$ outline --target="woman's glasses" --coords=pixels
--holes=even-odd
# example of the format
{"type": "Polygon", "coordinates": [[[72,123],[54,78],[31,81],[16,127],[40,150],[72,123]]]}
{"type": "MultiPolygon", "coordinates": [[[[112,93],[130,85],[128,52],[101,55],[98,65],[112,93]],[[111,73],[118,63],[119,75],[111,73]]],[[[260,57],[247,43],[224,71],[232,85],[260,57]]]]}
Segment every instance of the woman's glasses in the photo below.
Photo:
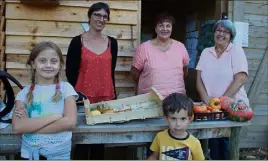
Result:
{"type": "Polygon", "coordinates": [[[230,34],[230,32],[225,30],[217,29],[216,32],[218,34],[223,33],[225,35],[230,34]]]}
{"type": "Polygon", "coordinates": [[[104,21],[107,21],[108,20],[108,16],[107,15],[103,15],[99,13],[93,13],[93,15],[94,15],[96,19],[101,19],[102,17],[104,21]]]}

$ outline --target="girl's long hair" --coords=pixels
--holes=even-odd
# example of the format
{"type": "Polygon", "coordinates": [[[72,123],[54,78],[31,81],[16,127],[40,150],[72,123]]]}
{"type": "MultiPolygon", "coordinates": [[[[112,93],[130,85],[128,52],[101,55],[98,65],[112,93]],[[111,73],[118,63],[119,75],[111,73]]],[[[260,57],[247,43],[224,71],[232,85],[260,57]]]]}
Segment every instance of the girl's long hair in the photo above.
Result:
{"type": "MultiPolygon", "coordinates": [[[[60,59],[60,70],[62,69],[64,62],[63,56],[61,51],[59,47],[54,43],[50,41],[44,41],[34,45],[36,46],[32,49],[26,64],[28,65],[26,66],[30,66],[31,76],[31,85],[28,93],[27,94],[27,104],[31,106],[33,102],[33,92],[35,87],[36,81],[35,77],[36,73],[36,71],[33,67],[32,65],[35,60],[42,51],[50,49],[54,50],[58,55],[60,59]]],[[[56,90],[54,97],[53,95],[52,101],[55,102],[59,101],[61,99],[61,95],[59,83],[60,72],[55,76],[56,90]]]]}

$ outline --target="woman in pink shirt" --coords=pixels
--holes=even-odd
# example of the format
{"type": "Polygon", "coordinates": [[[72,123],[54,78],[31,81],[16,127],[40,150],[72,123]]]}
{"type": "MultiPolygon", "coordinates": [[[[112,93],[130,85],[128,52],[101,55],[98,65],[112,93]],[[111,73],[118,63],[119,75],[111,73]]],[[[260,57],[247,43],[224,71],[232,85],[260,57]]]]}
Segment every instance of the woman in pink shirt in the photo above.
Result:
{"type": "MultiPolygon", "coordinates": [[[[215,25],[213,30],[214,32],[214,38],[215,46],[207,48],[202,51],[201,56],[196,68],[197,72],[197,89],[199,93],[201,98],[204,102],[208,102],[211,97],[215,97],[226,96],[233,98],[236,100],[243,100],[249,106],[249,101],[245,90],[243,84],[244,84],[248,74],[248,65],[246,57],[242,47],[234,45],[231,41],[235,38],[236,32],[234,24],[230,20],[224,19],[218,21],[215,25]]],[[[229,139],[227,138],[220,138],[218,139],[210,139],[209,142],[211,158],[213,160],[224,160],[228,159],[229,139]]]]}
{"type": "Polygon", "coordinates": [[[151,87],[155,88],[165,97],[174,92],[181,93],[186,93],[185,89],[184,78],[187,74],[188,69],[187,66],[189,62],[189,58],[188,53],[184,45],[180,42],[170,38],[172,31],[172,27],[174,23],[174,18],[166,13],[162,13],[157,18],[155,26],[156,38],[145,42],[138,46],[134,55],[131,69],[131,73],[135,82],[137,83],[137,94],[148,93],[151,87]]]}

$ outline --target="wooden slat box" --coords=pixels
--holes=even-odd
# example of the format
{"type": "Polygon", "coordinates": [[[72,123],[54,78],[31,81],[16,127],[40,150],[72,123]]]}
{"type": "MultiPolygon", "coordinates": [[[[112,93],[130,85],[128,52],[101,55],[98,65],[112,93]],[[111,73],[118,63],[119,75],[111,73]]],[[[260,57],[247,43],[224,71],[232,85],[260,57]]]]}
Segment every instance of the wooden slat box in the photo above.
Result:
{"type": "Polygon", "coordinates": [[[101,103],[90,104],[88,100],[89,99],[84,100],[85,111],[86,119],[86,124],[88,125],[92,125],[102,123],[112,123],[125,122],[130,120],[141,119],[160,117],[164,116],[163,115],[162,106],[162,102],[163,98],[160,93],[158,93],[156,89],[152,88],[149,93],[139,95],[110,101],[106,101],[101,103]],[[106,113],[95,115],[91,115],[91,111],[98,109],[98,105],[103,105],[114,111],[113,113],[106,113]]]}

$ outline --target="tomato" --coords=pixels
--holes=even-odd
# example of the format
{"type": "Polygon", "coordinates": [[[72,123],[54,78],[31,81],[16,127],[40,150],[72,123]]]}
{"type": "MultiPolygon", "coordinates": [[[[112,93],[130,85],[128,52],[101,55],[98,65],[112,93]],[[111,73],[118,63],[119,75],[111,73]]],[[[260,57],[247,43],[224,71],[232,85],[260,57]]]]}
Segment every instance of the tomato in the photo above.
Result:
{"type": "Polygon", "coordinates": [[[194,109],[193,109],[195,113],[198,113],[207,112],[207,107],[205,105],[201,105],[199,106],[194,106],[194,109]]]}
{"type": "Polygon", "coordinates": [[[214,109],[210,106],[208,106],[207,109],[211,111],[214,109]]]}

